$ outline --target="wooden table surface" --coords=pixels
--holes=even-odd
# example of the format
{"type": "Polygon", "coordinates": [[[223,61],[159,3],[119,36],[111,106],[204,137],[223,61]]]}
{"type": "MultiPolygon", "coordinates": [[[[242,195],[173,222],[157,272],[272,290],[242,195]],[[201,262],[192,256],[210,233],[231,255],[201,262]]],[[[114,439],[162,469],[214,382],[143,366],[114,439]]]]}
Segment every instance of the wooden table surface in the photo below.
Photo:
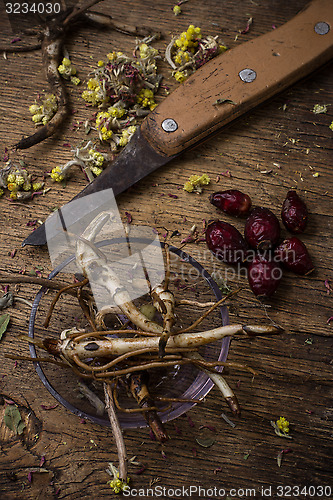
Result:
{"type": "MultiPolygon", "coordinates": [[[[159,488],[161,498],[185,498],[192,484],[192,498],[331,498],[327,486],[332,486],[332,338],[333,316],[332,235],[332,131],[329,127],[333,119],[333,68],[332,63],[240,119],[214,138],[163,167],[118,198],[118,206],[123,219],[129,211],[135,224],[180,231],[171,241],[177,247],[195,224],[201,232],[203,221],[219,216],[242,231],[244,222],[220,215],[207,198],[216,190],[236,188],[248,193],[255,204],[271,208],[278,217],[283,199],[290,188],[295,188],[306,202],[310,213],[307,231],[300,237],[306,243],[315,263],[316,270],[306,278],[285,272],[281,286],[265,308],[253,297],[244,278],[234,278],[228,283],[232,289],[243,288],[230,307],[230,322],[276,322],[286,330],[277,336],[232,342],[228,359],[249,364],[258,374],[253,378],[246,372],[230,368],[227,378],[237,395],[243,410],[239,420],[233,417],[216,389],[212,390],[204,402],[187,412],[195,426],[184,416],[165,425],[171,439],[162,446],[149,438],[148,428],[124,432],[129,457],[135,456],[147,468],[139,475],[138,467],[130,466],[132,497],[151,498],[147,488],[159,488]],[[206,173],[213,179],[200,196],[180,189],[192,173],[206,173]],[[270,423],[281,416],[288,418],[292,440],[277,437],[270,423]],[[215,432],[204,429],[216,441],[208,448],[203,448],[196,442],[205,424],[215,427],[215,432]],[[326,114],[313,114],[315,104],[328,105],[326,114]],[[220,416],[223,411],[236,424],[233,428],[220,416]],[[281,450],[288,450],[279,467],[277,457],[281,450]]],[[[6,355],[29,355],[28,346],[19,336],[27,333],[30,307],[16,300],[14,306],[5,310],[11,317],[10,324],[1,341],[0,401],[0,499],[51,499],[108,498],[112,496],[105,470],[109,461],[116,464],[117,457],[110,429],[81,419],[57,403],[42,384],[31,362],[10,360],[6,355]],[[16,403],[27,426],[19,437],[2,421],[7,399],[16,403]],[[28,472],[41,467],[48,472],[32,472],[32,482],[28,472]]],[[[243,0],[190,0],[182,5],[182,15],[175,17],[172,11],[174,3],[161,0],[120,0],[113,2],[106,0],[94,8],[112,15],[116,21],[162,31],[163,38],[154,44],[162,53],[172,36],[186,29],[190,23],[201,27],[203,34],[218,35],[230,48],[267,32],[289,20],[307,4],[306,0],[243,0]],[[240,34],[251,16],[254,21],[247,33],[240,34]]],[[[55,136],[25,151],[15,151],[11,148],[21,137],[34,131],[28,108],[39,92],[48,91],[39,52],[8,54],[0,62],[1,94],[0,146],[1,166],[7,149],[11,160],[24,159],[30,172],[38,176],[71,159],[70,148],[86,138],[83,128],[72,126],[91,117],[92,110],[86,107],[80,96],[83,86],[67,86],[73,113],[55,136]]],[[[24,269],[27,276],[39,266],[45,278],[50,271],[51,265],[46,247],[21,247],[22,240],[32,231],[28,221],[45,219],[54,207],[68,202],[86,183],[83,173],[77,169],[64,187],[46,180],[50,191],[27,202],[18,203],[10,200],[7,193],[0,200],[0,274],[3,284],[24,269]]],[[[111,50],[132,53],[135,39],[115,31],[100,31],[94,27],[81,27],[67,39],[66,46],[82,80],[87,80],[90,68],[111,50]]],[[[214,265],[224,271],[227,267],[208,258],[204,242],[187,244],[185,249],[209,269],[214,265]]],[[[31,302],[38,290],[37,286],[24,284],[17,287],[11,284],[9,290],[31,302]]],[[[2,11],[1,46],[8,44],[16,34],[2,11]]],[[[179,85],[171,78],[169,67],[161,60],[164,83],[172,89],[179,85]]],[[[160,90],[160,99],[165,98],[165,90],[160,90]]],[[[22,43],[30,39],[22,35],[22,43]]]]}

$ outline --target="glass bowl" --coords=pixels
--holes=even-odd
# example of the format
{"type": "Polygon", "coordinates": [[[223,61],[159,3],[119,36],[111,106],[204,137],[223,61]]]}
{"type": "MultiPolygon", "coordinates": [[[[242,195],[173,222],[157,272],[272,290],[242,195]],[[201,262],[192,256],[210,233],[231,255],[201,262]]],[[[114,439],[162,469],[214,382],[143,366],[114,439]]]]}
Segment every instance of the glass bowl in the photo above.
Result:
{"type": "MultiPolygon", "coordinates": [[[[162,422],[166,422],[176,418],[185,413],[195,405],[196,401],[205,398],[214,385],[208,376],[193,365],[189,364],[151,371],[149,387],[151,394],[172,398],[186,399],[186,402],[156,402],[162,422]]],[[[102,383],[82,380],[70,369],[43,361],[37,361],[41,357],[45,357],[45,352],[34,344],[29,344],[30,354],[35,359],[34,364],[37,372],[44,385],[56,400],[75,415],[101,425],[110,426],[106,412],[100,414],[78,388],[82,382],[104,402],[102,383]]],[[[204,302],[221,300],[222,296],[220,289],[210,275],[196,259],[180,249],[170,246],[171,273],[170,278],[176,296],[190,300],[204,302]]],[[[69,295],[64,304],[57,303],[47,331],[40,325],[40,321],[45,319],[45,315],[48,309],[47,301],[50,294],[45,288],[41,288],[37,294],[33,303],[29,321],[29,337],[37,339],[53,336],[58,337],[61,331],[73,325],[73,321],[77,321],[77,306],[73,306],[73,298],[69,295]]],[[[226,337],[221,340],[200,348],[200,353],[209,361],[226,361],[229,347],[230,339],[226,337]]],[[[198,331],[228,324],[229,320],[227,307],[222,304],[195,330],[198,331]]],[[[118,411],[118,418],[123,429],[146,427],[147,423],[142,413],[129,413],[118,411]]],[[[206,309],[190,306],[180,306],[178,316],[178,326],[185,327],[192,323],[206,309]]],[[[52,280],[75,259],[73,255],[54,269],[47,278],[52,280]]],[[[119,400],[122,406],[135,407],[135,401],[130,400],[126,393],[119,392],[119,400]]],[[[100,241],[96,246],[101,247],[116,244],[117,239],[100,241]]]]}

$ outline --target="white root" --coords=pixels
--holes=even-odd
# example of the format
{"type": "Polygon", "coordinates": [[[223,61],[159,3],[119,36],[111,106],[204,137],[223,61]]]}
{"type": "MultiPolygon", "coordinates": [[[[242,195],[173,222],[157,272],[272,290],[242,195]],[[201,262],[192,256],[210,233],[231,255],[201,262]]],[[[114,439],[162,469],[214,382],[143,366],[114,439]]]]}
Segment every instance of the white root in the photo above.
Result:
{"type": "Polygon", "coordinates": [[[96,328],[99,330],[106,329],[106,324],[105,326],[104,320],[105,316],[111,314],[115,315],[120,313],[121,311],[119,307],[117,306],[104,306],[97,312],[95,316],[95,320],[96,328]]]}
{"type": "MultiPolygon", "coordinates": [[[[116,356],[144,348],[149,348],[158,350],[159,344],[159,337],[141,337],[139,338],[113,338],[101,340],[96,340],[76,343],[75,340],[69,339],[60,343],[59,347],[61,352],[64,357],[70,360],[76,355],[82,360],[93,357],[109,357],[116,356]]],[[[228,325],[204,332],[199,332],[179,334],[170,337],[168,343],[169,348],[189,347],[194,348],[219,340],[227,336],[231,336],[242,332],[242,325],[228,325]]]]}
{"type": "Polygon", "coordinates": [[[163,331],[160,338],[159,343],[159,353],[160,357],[163,357],[165,353],[165,348],[168,340],[171,334],[171,329],[175,321],[174,309],[175,305],[175,299],[173,293],[161,286],[157,286],[152,292],[153,304],[156,308],[163,316],[163,331]]]}
{"type": "Polygon", "coordinates": [[[94,246],[92,242],[105,223],[107,222],[110,216],[110,212],[102,212],[88,225],[81,237],[77,242],[76,249],[76,260],[84,275],[91,281],[106,288],[115,303],[134,325],[135,324],[139,329],[161,335],[163,331],[163,327],[155,322],[147,319],[145,315],[140,312],[132,302],[129,294],[123,287],[118,277],[112,270],[111,266],[107,264],[105,256],[94,246]]]}
{"type": "Polygon", "coordinates": [[[78,382],[78,388],[82,395],[86,397],[91,404],[95,407],[97,416],[102,416],[104,413],[105,409],[105,405],[103,401],[101,401],[99,397],[88,387],[82,382],[78,382]]]}
{"type": "MultiPolygon", "coordinates": [[[[158,350],[160,338],[156,337],[141,337],[139,338],[115,338],[77,342],[70,338],[58,343],[58,349],[66,359],[71,360],[76,357],[82,360],[93,357],[111,357],[135,351],[140,349],[147,348],[154,350],[158,350]]],[[[246,333],[247,326],[238,324],[234,325],[229,325],[202,332],[184,333],[176,334],[169,338],[168,343],[168,348],[178,348],[183,347],[192,348],[196,348],[221,339],[228,336],[232,336],[238,333],[246,333]]],[[[268,333],[276,333],[276,329],[270,325],[265,329],[261,326],[251,326],[251,333],[257,331],[268,333]]]]}
{"type": "MultiPolygon", "coordinates": [[[[236,396],[231,388],[221,373],[215,372],[207,369],[203,367],[200,367],[201,370],[208,375],[217,388],[219,389],[227,403],[233,412],[233,413],[238,414],[240,413],[239,406],[236,396]]],[[[185,355],[189,358],[194,359],[201,361],[206,361],[198,352],[191,352],[185,355]]]]}

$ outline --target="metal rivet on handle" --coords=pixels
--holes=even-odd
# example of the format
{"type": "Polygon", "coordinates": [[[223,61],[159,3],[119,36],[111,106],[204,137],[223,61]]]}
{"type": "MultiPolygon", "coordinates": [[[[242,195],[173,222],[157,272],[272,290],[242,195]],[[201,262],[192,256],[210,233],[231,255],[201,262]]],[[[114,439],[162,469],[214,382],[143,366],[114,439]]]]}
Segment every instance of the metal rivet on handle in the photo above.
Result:
{"type": "Polygon", "coordinates": [[[253,82],[256,78],[257,75],[255,71],[251,69],[247,68],[245,68],[239,72],[239,76],[243,82],[249,83],[253,82]]]}
{"type": "Polygon", "coordinates": [[[167,132],[173,132],[177,130],[178,126],[178,125],[174,119],[170,118],[163,120],[161,127],[162,125],[163,130],[167,132]]]}
{"type": "Polygon", "coordinates": [[[319,22],[315,25],[314,29],[316,33],[320,35],[324,35],[328,33],[330,31],[330,27],[328,23],[324,22],[319,22]]]}

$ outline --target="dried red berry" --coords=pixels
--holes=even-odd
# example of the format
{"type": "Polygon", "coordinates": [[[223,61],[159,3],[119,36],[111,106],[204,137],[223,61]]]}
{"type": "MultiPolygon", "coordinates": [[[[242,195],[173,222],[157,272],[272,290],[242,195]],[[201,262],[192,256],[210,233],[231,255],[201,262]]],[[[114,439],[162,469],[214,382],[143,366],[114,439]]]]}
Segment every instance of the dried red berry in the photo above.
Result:
{"type": "Polygon", "coordinates": [[[268,208],[258,207],[253,209],[245,224],[245,239],[251,247],[260,251],[264,251],[273,248],[278,243],[280,235],[280,228],[278,219],[268,208]]]}
{"type": "Polygon", "coordinates": [[[287,239],[286,239],[276,248],[275,253],[275,259],[280,261],[287,269],[292,271],[297,274],[304,275],[309,274],[314,268],[313,263],[305,244],[296,237],[292,237],[287,239]]]}
{"type": "Polygon", "coordinates": [[[210,203],[229,215],[236,216],[242,216],[248,214],[252,205],[251,198],[247,195],[238,190],[227,190],[223,191],[217,192],[210,196],[210,203]]]}
{"type": "Polygon", "coordinates": [[[282,271],[280,265],[272,259],[264,257],[261,255],[257,255],[249,265],[248,270],[248,279],[251,289],[256,296],[262,298],[270,297],[276,290],[282,278],[282,271]]]}
{"type": "Polygon", "coordinates": [[[281,215],[282,220],[286,228],[291,232],[296,234],[304,232],[307,223],[308,215],[308,211],[306,206],[304,202],[298,195],[296,191],[291,190],[287,194],[286,198],[283,203],[281,215]]]}
{"type": "Polygon", "coordinates": [[[245,260],[248,248],[244,239],[238,230],[230,224],[222,221],[217,220],[210,223],[207,227],[205,233],[205,237],[208,248],[210,249],[215,256],[224,262],[231,264],[236,264],[245,260]]]}

